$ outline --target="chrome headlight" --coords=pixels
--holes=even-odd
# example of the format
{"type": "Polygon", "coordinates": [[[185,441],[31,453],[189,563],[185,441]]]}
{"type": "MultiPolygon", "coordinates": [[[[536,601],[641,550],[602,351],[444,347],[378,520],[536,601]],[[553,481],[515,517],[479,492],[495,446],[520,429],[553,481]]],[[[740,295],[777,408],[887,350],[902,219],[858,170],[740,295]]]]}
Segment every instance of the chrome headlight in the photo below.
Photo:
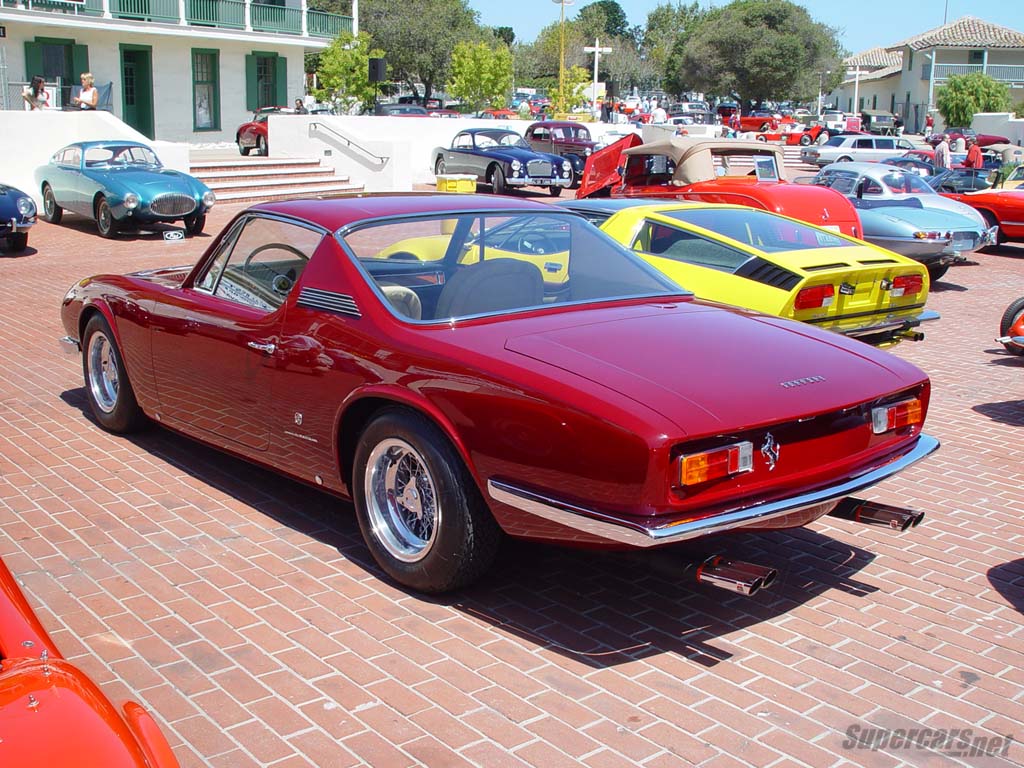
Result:
{"type": "Polygon", "coordinates": [[[520,161],[514,159],[514,160],[511,161],[510,166],[514,172],[520,170],[521,166],[521,165],[520,161]]]}
{"type": "Polygon", "coordinates": [[[130,192],[124,196],[123,203],[124,207],[129,210],[133,210],[139,206],[140,201],[138,195],[130,192]]]}
{"type": "Polygon", "coordinates": [[[33,200],[28,197],[19,197],[16,203],[19,213],[24,217],[28,218],[34,216],[36,212],[36,207],[33,200]]]}
{"type": "Polygon", "coordinates": [[[566,172],[570,172],[571,170],[571,164],[568,160],[564,160],[562,164],[562,169],[566,172]]]}
{"type": "Polygon", "coordinates": [[[587,156],[591,155],[593,151],[591,147],[587,147],[586,149],[585,147],[585,156],[587,156]]]}
{"type": "Polygon", "coordinates": [[[216,201],[216,197],[215,193],[211,190],[207,190],[204,194],[202,199],[203,205],[209,208],[213,206],[216,201]]]}

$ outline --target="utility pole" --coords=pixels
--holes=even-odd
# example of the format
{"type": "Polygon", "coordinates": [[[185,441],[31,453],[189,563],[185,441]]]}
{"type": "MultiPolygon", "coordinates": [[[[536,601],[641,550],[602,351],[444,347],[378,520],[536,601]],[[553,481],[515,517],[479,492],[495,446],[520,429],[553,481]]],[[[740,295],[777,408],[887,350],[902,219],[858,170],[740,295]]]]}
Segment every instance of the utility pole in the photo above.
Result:
{"type": "Polygon", "coordinates": [[[583,48],[584,52],[594,54],[593,82],[592,87],[591,101],[596,104],[598,85],[598,78],[599,56],[603,53],[610,53],[614,50],[609,47],[600,47],[599,38],[595,38],[594,46],[586,46],[583,48]]]}
{"type": "Polygon", "coordinates": [[[557,106],[559,112],[565,112],[565,95],[564,91],[565,75],[565,36],[564,32],[565,10],[565,5],[572,5],[575,0],[553,0],[555,3],[560,5],[560,54],[559,77],[559,102],[557,106]]]}

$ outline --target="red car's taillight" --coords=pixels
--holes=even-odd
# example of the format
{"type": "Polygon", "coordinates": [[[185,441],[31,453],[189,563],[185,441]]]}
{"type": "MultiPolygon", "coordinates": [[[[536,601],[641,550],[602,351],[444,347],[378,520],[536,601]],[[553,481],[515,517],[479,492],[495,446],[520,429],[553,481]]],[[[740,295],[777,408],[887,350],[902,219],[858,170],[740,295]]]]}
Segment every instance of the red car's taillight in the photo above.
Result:
{"type": "Polygon", "coordinates": [[[795,301],[795,309],[799,310],[826,307],[830,306],[834,298],[835,292],[834,286],[830,285],[803,288],[797,295],[795,301]]]}
{"type": "Polygon", "coordinates": [[[692,485],[744,472],[753,471],[753,454],[751,441],[743,442],[702,452],[680,456],[680,471],[679,480],[682,485],[692,485]]]}
{"type": "Polygon", "coordinates": [[[872,431],[876,434],[881,434],[902,427],[922,423],[924,413],[921,400],[918,398],[903,401],[886,406],[873,407],[871,414],[872,418],[872,431]]]}

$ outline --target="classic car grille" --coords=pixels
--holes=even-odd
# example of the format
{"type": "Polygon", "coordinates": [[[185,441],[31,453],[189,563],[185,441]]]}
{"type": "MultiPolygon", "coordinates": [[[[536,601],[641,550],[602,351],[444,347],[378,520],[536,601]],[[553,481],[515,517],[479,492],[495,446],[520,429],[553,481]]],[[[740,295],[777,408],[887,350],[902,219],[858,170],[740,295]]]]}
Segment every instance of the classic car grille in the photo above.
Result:
{"type": "Polygon", "coordinates": [[[156,196],[150,205],[151,212],[159,215],[178,216],[186,215],[192,213],[196,207],[196,201],[191,196],[178,193],[167,193],[156,196]]]}
{"type": "Polygon", "coordinates": [[[742,265],[734,274],[771,286],[789,291],[801,281],[799,276],[763,259],[755,257],[742,265]]]}
{"type": "Polygon", "coordinates": [[[552,172],[552,165],[549,161],[533,160],[527,163],[527,172],[529,176],[533,178],[544,177],[550,177],[552,172]]]}
{"type": "Polygon", "coordinates": [[[354,300],[351,296],[324,290],[306,287],[301,289],[298,299],[297,304],[304,307],[339,314],[362,317],[354,300]]]}

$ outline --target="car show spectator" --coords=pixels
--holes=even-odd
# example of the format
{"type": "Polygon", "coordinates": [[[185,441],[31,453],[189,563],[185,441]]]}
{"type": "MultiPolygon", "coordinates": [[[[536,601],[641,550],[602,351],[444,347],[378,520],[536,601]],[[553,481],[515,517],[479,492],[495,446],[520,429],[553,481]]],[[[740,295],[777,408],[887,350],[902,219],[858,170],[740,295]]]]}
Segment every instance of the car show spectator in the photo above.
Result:
{"type": "Polygon", "coordinates": [[[934,164],[936,168],[947,169],[951,168],[951,152],[949,143],[945,134],[943,134],[935,148],[934,155],[934,164]]]}
{"type": "Polygon", "coordinates": [[[308,114],[308,110],[306,107],[302,98],[296,98],[295,103],[295,114],[308,114]]]}
{"type": "Polygon", "coordinates": [[[82,86],[79,95],[72,98],[72,103],[77,105],[83,110],[95,110],[98,102],[98,92],[95,87],[93,75],[89,71],[81,74],[80,78],[82,86]]]}
{"type": "Polygon", "coordinates": [[[28,111],[33,111],[46,109],[50,108],[50,97],[48,92],[45,87],[44,78],[38,75],[33,77],[30,85],[26,86],[22,92],[22,96],[25,103],[24,109],[28,111]]]}
{"type": "Polygon", "coordinates": [[[980,169],[984,168],[984,160],[981,149],[974,138],[970,137],[967,140],[967,154],[964,163],[965,168],[980,169]]]}
{"type": "Polygon", "coordinates": [[[660,103],[656,102],[651,114],[651,123],[656,124],[664,124],[668,118],[666,110],[662,107],[660,103]]]}
{"type": "Polygon", "coordinates": [[[927,114],[925,120],[924,138],[927,138],[931,136],[934,128],[934,119],[931,114],[927,114]]]}

